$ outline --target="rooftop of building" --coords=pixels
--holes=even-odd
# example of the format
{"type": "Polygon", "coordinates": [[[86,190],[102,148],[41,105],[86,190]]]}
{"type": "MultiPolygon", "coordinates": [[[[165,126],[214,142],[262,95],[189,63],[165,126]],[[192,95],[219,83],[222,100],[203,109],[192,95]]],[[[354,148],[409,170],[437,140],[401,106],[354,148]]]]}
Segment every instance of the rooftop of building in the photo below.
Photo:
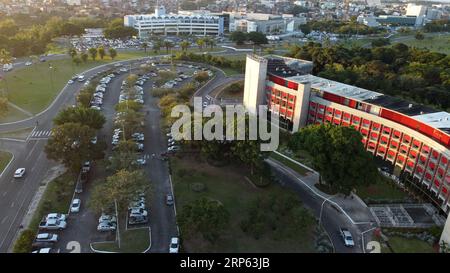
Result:
{"type": "Polygon", "coordinates": [[[279,56],[277,55],[268,55],[263,57],[268,61],[267,68],[268,72],[274,75],[282,77],[298,76],[304,74],[311,73],[313,67],[313,63],[309,61],[279,56]]]}
{"type": "Polygon", "coordinates": [[[376,92],[350,85],[319,77],[309,74],[304,75],[286,76],[288,80],[299,83],[311,83],[311,88],[344,97],[378,106],[398,112],[411,117],[417,120],[429,125],[434,128],[450,133],[450,113],[439,111],[431,107],[415,103],[399,98],[386,95],[376,92]]]}

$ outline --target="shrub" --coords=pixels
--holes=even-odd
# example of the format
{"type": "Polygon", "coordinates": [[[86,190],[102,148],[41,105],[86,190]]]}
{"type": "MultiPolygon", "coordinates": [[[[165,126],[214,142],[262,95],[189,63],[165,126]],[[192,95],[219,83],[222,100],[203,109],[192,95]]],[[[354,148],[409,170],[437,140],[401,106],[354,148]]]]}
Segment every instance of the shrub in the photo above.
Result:
{"type": "Polygon", "coordinates": [[[14,246],[13,252],[16,253],[30,253],[32,250],[32,244],[36,235],[34,231],[30,229],[25,229],[27,230],[22,231],[14,246]]]}

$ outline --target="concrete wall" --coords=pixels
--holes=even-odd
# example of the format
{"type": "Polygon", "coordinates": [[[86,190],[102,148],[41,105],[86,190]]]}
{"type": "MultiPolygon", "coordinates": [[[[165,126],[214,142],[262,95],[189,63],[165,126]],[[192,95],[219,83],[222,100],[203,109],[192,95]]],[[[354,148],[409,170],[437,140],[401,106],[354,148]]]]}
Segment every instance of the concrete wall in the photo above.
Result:
{"type": "Polygon", "coordinates": [[[246,60],[245,81],[244,88],[244,92],[243,103],[251,115],[252,114],[257,115],[258,111],[258,106],[264,104],[265,88],[265,82],[267,71],[267,60],[258,56],[248,54],[246,60]]]}

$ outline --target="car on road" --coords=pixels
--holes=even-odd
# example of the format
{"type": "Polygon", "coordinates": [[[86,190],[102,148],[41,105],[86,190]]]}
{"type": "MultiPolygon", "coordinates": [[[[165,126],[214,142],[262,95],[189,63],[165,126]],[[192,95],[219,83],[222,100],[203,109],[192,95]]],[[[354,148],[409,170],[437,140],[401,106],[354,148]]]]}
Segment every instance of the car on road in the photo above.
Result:
{"type": "Polygon", "coordinates": [[[344,245],[348,247],[354,247],[354,243],[353,238],[349,230],[345,228],[340,228],[340,234],[344,242],[344,245]]]}
{"type": "Polygon", "coordinates": [[[27,61],[25,64],[25,66],[31,66],[32,64],[32,62],[31,61],[27,61]]]}
{"type": "Polygon", "coordinates": [[[178,146],[172,146],[168,147],[168,152],[170,152],[179,151],[180,149],[180,147],[178,146]]]}
{"type": "Polygon", "coordinates": [[[116,230],[116,223],[105,221],[98,224],[100,225],[97,226],[97,230],[102,232],[105,231],[112,231],[116,230]]]}
{"type": "Polygon", "coordinates": [[[58,236],[57,234],[49,233],[40,233],[36,236],[35,241],[38,242],[57,242],[58,240],[58,236]]]}
{"type": "Polygon", "coordinates": [[[85,81],[85,76],[83,75],[79,75],[77,79],[80,83],[81,82],[85,81]]]}
{"type": "Polygon", "coordinates": [[[69,85],[74,83],[74,81],[73,80],[69,80],[68,83],[69,85]]]}
{"type": "Polygon", "coordinates": [[[143,156],[143,158],[140,158],[136,160],[136,163],[141,166],[146,165],[146,160],[143,156]]]}
{"type": "Polygon", "coordinates": [[[15,171],[14,176],[14,178],[20,178],[24,177],[26,170],[25,168],[19,168],[15,171]]]}
{"type": "Polygon", "coordinates": [[[73,213],[78,213],[80,209],[81,204],[81,200],[77,198],[78,199],[73,199],[70,210],[73,213]]]}
{"type": "Polygon", "coordinates": [[[166,197],[166,205],[170,205],[169,206],[174,204],[174,199],[172,195],[171,194],[167,194],[166,197]]]}
{"type": "Polygon", "coordinates": [[[67,223],[64,221],[63,221],[52,219],[49,220],[40,222],[39,227],[39,229],[48,230],[62,230],[66,228],[67,227],[67,223]]]}
{"type": "Polygon", "coordinates": [[[172,237],[170,242],[169,253],[178,253],[179,251],[179,238],[177,237],[172,237]]]}

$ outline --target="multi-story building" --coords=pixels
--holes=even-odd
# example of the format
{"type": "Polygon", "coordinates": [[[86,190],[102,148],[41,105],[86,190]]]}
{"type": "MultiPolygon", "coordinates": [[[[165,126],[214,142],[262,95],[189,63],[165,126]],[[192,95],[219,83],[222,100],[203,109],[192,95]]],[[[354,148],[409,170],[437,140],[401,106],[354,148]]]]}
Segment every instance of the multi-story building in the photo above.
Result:
{"type": "Polygon", "coordinates": [[[137,29],[140,38],[145,38],[153,34],[172,35],[186,34],[193,35],[200,35],[204,36],[209,35],[222,35],[224,31],[224,18],[217,16],[194,15],[186,16],[188,15],[166,14],[164,7],[157,7],[154,14],[146,15],[128,15],[124,16],[124,25],[137,29]]]}
{"type": "Polygon", "coordinates": [[[246,65],[244,95],[244,104],[250,113],[255,114],[259,105],[266,106],[271,114],[279,118],[281,127],[290,131],[295,131],[308,124],[317,124],[328,123],[340,126],[350,126],[361,133],[364,146],[368,152],[390,164],[395,174],[405,176],[426,194],[446,213],[450,213],[450,114],[376,92],[319,77],[309,74],[312,68],[311,62],[275,56],[260,57],[248,54],[246,65]]]}

